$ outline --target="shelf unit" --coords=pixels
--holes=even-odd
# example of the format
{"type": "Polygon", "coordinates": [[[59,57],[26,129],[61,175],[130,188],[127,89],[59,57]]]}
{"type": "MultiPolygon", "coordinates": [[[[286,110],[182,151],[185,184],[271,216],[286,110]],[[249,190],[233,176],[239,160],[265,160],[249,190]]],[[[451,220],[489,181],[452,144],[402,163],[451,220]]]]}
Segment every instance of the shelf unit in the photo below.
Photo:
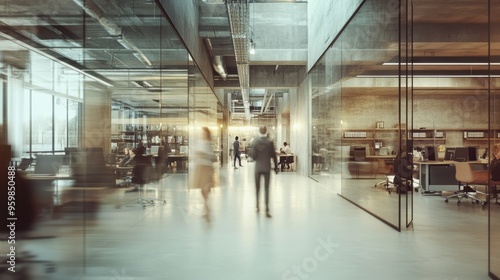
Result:
{"type": "MultiPolygon", "coordinates": [[[[484,148],[490,136],[496,141],[500,141],[500,129],[494,129],[490,130],[483,128],[418,128],[409,132],[409,139],[413,139],[414,146],[435,145],[446,145],[459,146],[477,146],[484,148]]],[[[339,132],[341,136],[342,145],[361,146],[365,146],[370,147],[370,152],[368,155],[376,153],[375,147],[378,142],[382,142],[384,146],[389,145],[396,147],[399,128],[330,128],[327,130],[339,132]]]]}

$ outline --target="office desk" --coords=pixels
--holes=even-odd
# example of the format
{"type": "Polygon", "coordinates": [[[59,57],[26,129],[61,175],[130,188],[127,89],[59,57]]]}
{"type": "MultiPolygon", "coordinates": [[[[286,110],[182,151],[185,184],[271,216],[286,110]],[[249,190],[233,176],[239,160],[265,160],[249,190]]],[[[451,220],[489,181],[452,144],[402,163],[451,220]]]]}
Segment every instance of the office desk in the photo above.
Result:
{"type": "Polygon", "coordinates": [[[175,155],[171,155],[169,154],[168,156],[167,163],[169,166],[171,162],[175,162],[177,170],[187,170],[188,168],[187,162],[188,160],[188,155],[184,154],[175,155]]]}
{"type": "MultiPolygon", "coordinates": [[[[38,209],[45,210],[52,215],[54,206],[61,204],[61,201],[59,181],[64,180],[75,180],[70,174],[58,174],[54,175],[48,174],[27,174],[23,177],[30,182],[33,187],[33,191],[35,195],[36,206],[38,209]]],[[[72,184],[70,181],[68,184],[72,184]]]]}
{"type": "Polygon", "coordinates": [[[387,174],[391,170],[390,166],[386,163],[386,161],[390,160],[392,164],[396,155],[374,155],[372,156],[367,156],[366,158],[369,160],[377,161],[377,173],[382,174],[387,174]]]}
{"type": "MultiPolygon", "coordinates": [[[[439,194],[443,191],[454,191],[458,190],[458,182],[455,178],[455,167],[454,165],[455,161],[428,161],[426,162],[414,162],[418,167],[418,172],[422,190],[422,194],[439,194]]],[[[474,161],[475,162],[468,162],[479,167],[472,167],[477,170],[483,169],[488,166],[488,162],[474,161]]]]}

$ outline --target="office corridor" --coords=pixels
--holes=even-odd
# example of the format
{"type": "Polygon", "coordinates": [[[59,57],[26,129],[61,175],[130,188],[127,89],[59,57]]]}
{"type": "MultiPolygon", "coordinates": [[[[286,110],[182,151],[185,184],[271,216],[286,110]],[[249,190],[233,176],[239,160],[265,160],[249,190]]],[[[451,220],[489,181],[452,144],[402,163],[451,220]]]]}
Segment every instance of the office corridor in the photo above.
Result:
{"type": "MultiPolygon", "coordinates": [[[[337,186],[325,186],[311,179],[292,172],[273,174],[271,180],[271,218],[266,218],[264,211],[256,214],[253,173],[254,164],[243,161],[244,167],[235,170],[227,166],[221,169],[222,185],[214,190],[211,197],[212,217],[210,224],[202,218],[203,202],[199,190],[186,190],[187,174],[173,174],[163,179],[157,195],[166,199],[166,205],[149,206],[145,209],[134,202],[138,193],[126,193],[120,188],[105,198],[96,216],[87,215],[85,222],[76,214],[65,214],[61,218],[44,221],[37,231],[54,234],[54,238],[26,241],[25,248],[42,259],[55,261],[56,271],[49,274],[41,268],[32,269],[33,279],[113,279],[126,280],[153,279],[275,280],[280,279],[437,279],[487,279],[487,213],[478,207],[467,211],[457,211],[456,204],[444,204],[441,197],[425,197],[415,194],[415,224],[413,229],[399,233],[337,195],[337,186]]],[[[462,210],[467,208],[468,203],[464,203],[462,210]]]]}

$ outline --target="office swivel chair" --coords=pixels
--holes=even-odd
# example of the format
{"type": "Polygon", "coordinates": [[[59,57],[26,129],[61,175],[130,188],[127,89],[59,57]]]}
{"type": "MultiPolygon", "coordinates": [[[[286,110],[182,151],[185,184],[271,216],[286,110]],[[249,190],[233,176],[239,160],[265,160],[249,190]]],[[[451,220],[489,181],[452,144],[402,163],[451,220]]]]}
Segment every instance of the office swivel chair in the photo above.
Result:
{"type": "Polygon", "coordinates": [[[142,196],[142,192],[146,191],[144,186],[157,178],[152,178],[154,170],[151,161],[151,157],[139,156],[135,165],[132,172],[132,178],[131,182],[135,184],[137,189],[138,195],[137,203],[141,204],[144,209],[149,205],[155,205],[155,201],[159,201],[166,205],[166,200],[162,199],[154,198],[146,198],[142,196]]]}
{"type": "Polygon", "coordinates": [[[287,156],[285,160],[286,165],[288,166],[291,171],[293,171],[294,170],[293,165],[294,161],[294,157],[293,155],[291,156],[287,156]]]}
{"type": "Polygon", "coordinates": [[[445,201],[447,204],[450,198],[458,198],[457,205],[461,205],[461,200],[465,198],[470,198],[473,204],[476,203],[480,203],[483,207],[487,205],[487,194],[480,192],[473,188],[469,185],[488,185],[489,181],[490,173],[486,170],[474,171],[470,163],[466,162],[455,162],[454,164],[456,169],[455,178],[458,182],[458,191],[454,192],[454,194],[446,197],[445,201]],[[477,197],[477,194],[485,195],[485,199],[481,199],[477,197]]]}
{"type": "Polygon", "coordinates": [[[413,178],[414,167],[403,157],[398,154],[394,160],[385,160],[385,164],[389,167],[389,171],[386,175],[386,180],[378,183],[374,186],[383,185],[390,195],[394,191],[403,193],[414,190],[417,191],[420,186],[420,183],[418,179],[413,178]]]}
{"type": "Polygon", "coordinates": [[[375,187],[382,186],[390,193],[394,188],[394,176],[395,178],[394,170],[394,160],[392,159],[386,159],[385,161],[384,159],[385,169],[385,173],[384,171],[385,176],[385,180],[379,182],[375,184],[375,187]]]}

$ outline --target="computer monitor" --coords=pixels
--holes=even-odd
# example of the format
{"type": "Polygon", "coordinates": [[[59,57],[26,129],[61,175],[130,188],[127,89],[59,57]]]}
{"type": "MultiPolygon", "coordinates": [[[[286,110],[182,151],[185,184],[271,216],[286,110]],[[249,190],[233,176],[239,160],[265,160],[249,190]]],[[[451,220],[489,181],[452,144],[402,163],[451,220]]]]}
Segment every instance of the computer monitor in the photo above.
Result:
{"type": "Polygon", "coordinates": [[[55,175],[58,173],[61,166],[63,162],[64,155],[37,155],[36,158],[35,163],[35,168],[34,173],[36,174],[40,174],[55,175]]]}
{"type": "Polygon", "coordinates": [[[448,147],[446,147],[445,152],[445,160],[455,160],[455,154],[456,148],[448,147]]]}
{"type": "Polygon", "coordinates": [[[476,161],[477,159],[477,147],[467,146],[469,147],[457,147],[455,150],[455,161],[476,161]]]}
{"type": "Polygon", "coordinates": [[[425,151],[425,159],[430,161],[434,161],[438,160],[438,155],[436,147],[432,146],[425,146],[424,153],[425,151]]]}
{"type": "Polygon", "coordinates": [[[161,148],[157,145],[153,145],[152,147],[151,145],[150,151],[151,155],[157,156],[159,152],[159,148],[161,148]]]}
{"type": "Polygon", "coordinates": [[[485,149],[481,157],[481,159],[487,159],[489,155],[489,148],[485,148],[485,149]]]}
{"type": "Polygon", "coordinates": [[[183,154],[188,154],[188,146],[180,146],[180,153],[183,154]]]}
{"type": "Polygon", "coordinates": [[[366,158],[366,147],[362,146],[354,146],[353,149],[353,153],[354,161],[364,161],[366,158]]]}

